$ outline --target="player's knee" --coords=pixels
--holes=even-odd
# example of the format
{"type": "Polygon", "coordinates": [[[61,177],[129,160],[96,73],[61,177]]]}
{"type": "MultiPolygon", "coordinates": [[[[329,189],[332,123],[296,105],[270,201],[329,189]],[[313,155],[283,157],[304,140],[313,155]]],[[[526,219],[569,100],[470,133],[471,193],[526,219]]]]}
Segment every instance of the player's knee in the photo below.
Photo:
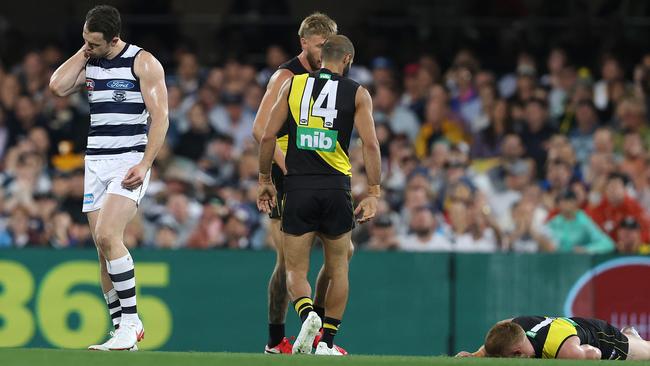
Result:
{"type": "Polygon", "coordinates": [[[114,243],[119,240],[111,230],[103,228],[98,226],[96,229],[95,239],[98,247],[101,252],[106,256],[106,253],[109,252],[114,243]]]}

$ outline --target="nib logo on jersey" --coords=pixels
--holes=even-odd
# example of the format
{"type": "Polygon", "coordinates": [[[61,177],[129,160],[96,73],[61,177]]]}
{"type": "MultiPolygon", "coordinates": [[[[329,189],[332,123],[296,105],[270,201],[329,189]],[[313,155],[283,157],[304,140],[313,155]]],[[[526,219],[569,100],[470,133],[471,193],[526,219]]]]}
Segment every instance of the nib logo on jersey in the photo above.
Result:
{"type": "Polygon", "coordinates": [[[336,144],[338,136],[338,131],[332,130],[303,127],[297,127],[296,142],[296,146],[300,149],[327,152],[334,152],[336,149],[336,144]]]}
{"type": "Polygon", "coordinates": [[[646,340],[650,335],[650,285],[650,281],[644,280],[650,278],[650,258],[636,257],[628,257],[607,261],[593,268],[581,276],[571,289],[564,305],[565,316],[592,317],[604,320],[619,328],[626,326],[634,326],[646,340]]]}

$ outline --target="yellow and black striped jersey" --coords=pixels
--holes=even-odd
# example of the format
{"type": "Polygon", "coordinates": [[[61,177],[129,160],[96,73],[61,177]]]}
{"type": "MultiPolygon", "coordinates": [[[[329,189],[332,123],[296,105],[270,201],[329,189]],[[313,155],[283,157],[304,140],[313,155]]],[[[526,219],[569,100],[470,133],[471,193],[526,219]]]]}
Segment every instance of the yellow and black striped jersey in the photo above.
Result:
{"type": "MultiPolygon", "coordinates": [[[[309,72],[302,64],[297,56],[279,66],[278,69],[285,69],[290,71],[295,75],[305,74],[309,72]]],[[[277,134],[277,143],[282,152],[286,155],[287,150],[288,136],[288,128],[286,122],[277,134]]]]}
{"type": "Polygon", "coordinates": [[[287,122],[288,130],[288,144],[286,158],[287,171],[286,190],[306,188],[313,189],[350,189],[351,166],[348,154],[348,149],[352,132],[356,107],[356,94],[359,84],[347,78],[336,74],[326,69],[321,69],[311,73],[292,76],[288,99],[289,111],[287,122]]]}
{"type": "Polygon", "coordinates": [[[559,351],[564,342],[569,338],[573,336],[578,336],[577,325],[574,321],[569,318],[559,318],[535,316],[525,316],[512,319],[512,321],[520,325],[524,330],[528,338],[532,344],[536,354],[536,358],[556,358],[559,351]]]}

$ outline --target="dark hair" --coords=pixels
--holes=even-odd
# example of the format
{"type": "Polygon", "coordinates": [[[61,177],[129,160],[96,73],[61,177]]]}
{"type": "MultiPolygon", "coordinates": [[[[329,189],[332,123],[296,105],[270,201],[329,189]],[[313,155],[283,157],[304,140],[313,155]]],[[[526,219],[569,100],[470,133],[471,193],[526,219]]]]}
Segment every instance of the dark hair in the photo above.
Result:
{"type": "Polygon", "coordinates": [[[335,61],[342,60],[344,56],[350,54],[354,59],[355,52],[354,47],[352,43],[349,38],[343,35],[333,35],[327,39],[327,41],[323,44],[322,51],[321,50],[323,60],[335,61]]]}
{"type": "Polygon", "coordinates": [[[103,34],[103,37],[108,43],[115,37],[119,36],[121,31],[121,18],[119,12],[115,7],[107,5],[98,5],[88,11],[85,22],[88,32],[98,32],[103,34]]]}
{"type": "Polygon", "coordinates": [[[625,185],[627,184],[629,180],[628,176],[622,173],[618,172],[613,172],[608,175],[607,180],[608,183],[614,180],[619,180],[625,185]]]}

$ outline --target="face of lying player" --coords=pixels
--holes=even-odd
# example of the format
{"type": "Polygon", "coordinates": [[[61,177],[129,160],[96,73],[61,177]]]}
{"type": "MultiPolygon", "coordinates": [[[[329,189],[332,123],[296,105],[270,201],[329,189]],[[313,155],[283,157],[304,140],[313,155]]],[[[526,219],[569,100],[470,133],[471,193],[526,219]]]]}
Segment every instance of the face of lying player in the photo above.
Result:
{"type": "Polygon", "coordinates": [[[522,340],[518,343],[513,346],[509,352],[503,356],[511,358],[535,358],[535,351],[532,345],[525,335],[522,340]]]}
{"type": "Polygon", "coordinates": [[[86,53],[89,57],[94,58],[104,58],[108,56],[111,48],[116,46],[119,39],[118,37],[114,37],[109,43],[104,38],[102,32],[89,32],[85,24],[84,26],[82,34],[84,39],[86,48],[86,53]]]}
{"type": "Polygon", "coordinates": [[[326,38],[320,35],[312,35],[300,39],[301,43],[302,50],[306,52],[307,60],[312,70],[316,70],[321,68],[321,53],[322,47],[326,40],[326,38]]]}

